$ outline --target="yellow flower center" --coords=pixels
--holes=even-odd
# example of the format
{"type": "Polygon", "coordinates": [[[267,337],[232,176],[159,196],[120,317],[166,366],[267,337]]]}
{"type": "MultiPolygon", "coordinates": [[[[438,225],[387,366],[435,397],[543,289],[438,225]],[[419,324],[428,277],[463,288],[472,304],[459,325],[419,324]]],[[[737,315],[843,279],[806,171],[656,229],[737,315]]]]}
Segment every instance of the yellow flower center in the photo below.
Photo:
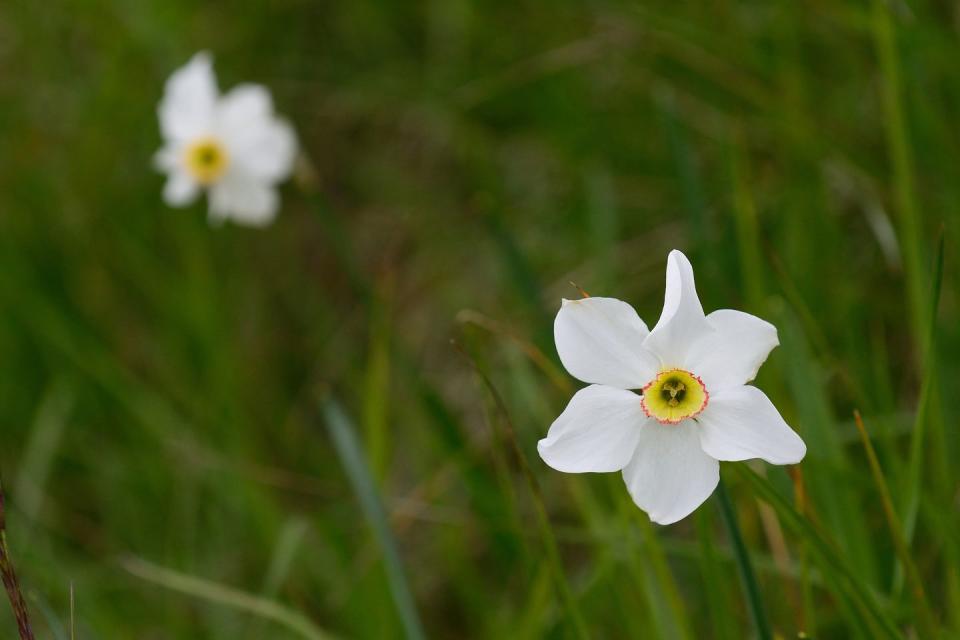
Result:
{"type": "Polygon", "coordinates": [[[687,371],[680,369],[664,370],[642,389],[642,407],[647,416],[665,424],[676,424],[685,419],[694,417],[703,411],[709,400],[709,394],[700,378],[687,371]]]}
{"type": "Polygon", "coordinates": [[[224,174],[229,164],[229,157],[225,148],[219,141],[213,138],[202,138],[188,145],[185,151],[185,164],[192,177],[200,183],[206,185],[213,183],[224,174]]]}

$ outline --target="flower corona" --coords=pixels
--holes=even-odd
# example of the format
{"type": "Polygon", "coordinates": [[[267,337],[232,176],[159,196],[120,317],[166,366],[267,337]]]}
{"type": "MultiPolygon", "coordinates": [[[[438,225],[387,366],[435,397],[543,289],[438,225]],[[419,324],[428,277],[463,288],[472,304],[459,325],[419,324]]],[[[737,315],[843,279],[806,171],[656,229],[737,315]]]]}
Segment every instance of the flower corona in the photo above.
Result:
{"type": "Polygon", "coordinates": [[[641,404],[646,415],[664,424],[677,424],[686,418],[693,418],[705,409],[709,401],[709,393],[700,378],[689,372],[681,369],[669,369],[659,373],[656,378],[643,387],[641,404]]]}
{"type": "Polygon", "coordinates": [[[212,137],[199,139],[187,145],[184,154],[184,165],[189,173],[199,184],[207,186],[216,182],[226,171],[229,165],[229,154],[222,142],[212,137]]]}

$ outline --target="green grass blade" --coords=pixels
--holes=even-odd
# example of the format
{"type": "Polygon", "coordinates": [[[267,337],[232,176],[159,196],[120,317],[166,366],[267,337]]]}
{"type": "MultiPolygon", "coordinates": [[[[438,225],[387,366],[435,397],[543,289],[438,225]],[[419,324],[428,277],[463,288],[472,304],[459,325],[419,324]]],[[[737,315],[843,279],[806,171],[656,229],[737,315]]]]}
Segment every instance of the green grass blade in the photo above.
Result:
{"type": "Polygon", "coordinates": [[[511,341],[550,381],[557,390],[565,396],[571,395],[575,392],[566,373],[534,343],[519,335],[501,322],[495,319],[470,309],[463,309],[457,315],[457,320],[460,324],[478,327],[501,339],[511,341]]]}
{"type": "MultiPolygon", "coordinates": [[[[920,497],[923,479],[924,455],[927,448],[927,423],[934,423],[928,417],[934,385],[937,378],[936,363],[936,355],[937,338],[936,321],[942,286],[944,262],[944,236],[941,234],[935,259],[930,301],[931,308],[925,343],[925,362],[924,373],[911,436],[907,473],[907,487],[905,492],[904,517],[904,535],[908,545],[912,541],[920,506],[920,497]]],[[[894,579],[894,591],[898,593],[902,586],[903,575],[898,571],[894,579]]]]}
{"type": "Polygon", "coordinates": [[[147,581],[177,592],[242,611],[274,622],[287,628],[308,640],[331,640],[335,637],[317,627],[314,623],[301,614],[269,599],[263,598],[207,580],[165,568],[135,557],[125,558],[121,563],[124,569],[133,575],[147,581]]]}
{"type": "Polygon", "coordinates": [[[467,357],[485,387],[493,399],[503,421],[504,431],[503,435],[521,470],[533,499],[537,522],[544,545],[548,562],[552,567],[559,595],[566,609],[567,615],[575,633],[581,638],[590,637],[580,609],[566,576],[555,535],[552,528],[540,485],[530,467],[516,437],[516,433],[502,397],[488,376],[477,366],[476,361],[467,357]]]}
{"type": "Polygon", "coordinates": [[[736,620],[733,615],[734,610],[726,589],[722,573],[723,569],[718,559],[714,538],[712,512],[707,509],[699,509],[694,515],[699,547],[698,557],[700,566],[701,578],[703,584],[713,632],[715,637],[722,640],[733,640],[739,637],[736,620]]]}
{"type": "Polygon", "coordinates": [[[34,422],[29,441],[20,463],[15,488],[14,499],[21,511],[26,522],[31,524],[35,521],[43,503],[47,483],[54,465],[54,461],[75,402],[74,391],[62,380],[54,384],[41,405],[34,422]]]}
{"type": "Polygon", "coordinates": [[[369,304],[373,296],[373,289],[366,276],[358,265],[355,255],[350,251],[351,241],[348,232],[337,213],[330,207],[322,194],[310,192],[307,196],[310,201],[317,220],[323,228],[324,237],[327,241],[327,246],[335,258],[342,272],[357,296],[364,303],[369,304]]]}
{"type": "Polygon", "coordinates": [[[876,600],[874,595],[857,575],[847,565],[834,547],[809,520],[796,511],[766,480],[741,463],[733,467],[738,473],[753,489],[759,498],[770,504],[778,514],[785,526],[806,542],[821,569],[834,577],[842,598],[850,597],[860,611],[868,617],[864,621],[869,623],[877,637],[899,638],[901,635],[896,626],[876,600]]]}
{"type": "Polygon", "coordinates": [[[365,444],[365,448],[368,453],[371,471],[378,483],[382,483],[387,471],[389,461],[390,443],[389,416],[391,369],[391,329],[390,314],[392,297],[390,281],[377,288],[377,294],[370,308],[370,326],[366,367],[364,382],[362,421],[365,444]]]}
{"type": "Polygon", "coordinates": [[[552,320],[543,305],[543,292],[537,275],[517,240],[509,231],[499,211],[490,211],[483,218],[487,232],[501,254],[503,267],[508,273],[509,281],[521,299],[527,306],[533,319],[534,341],[542,350],[552,343],[552,320]]]}
{"type": "Polygon", "coordinates": [[[305,537],[309,530],[309,523],[303,518],[298,516],[290,519],[285,523],[278,537],[264,581],[262,592],[263,596],[272,597],[277,595],[290,572],[296,565],[296,559],[301,549],[305,537]]]}
{"type": "Polygon", "coordinates": [[[897,48],[895,23],[891,14],[892,5],[885,0],[873,0],[872,31],[882,74],[881,94],[886,130],[888,152],[893,172],[893,185],[900,225],[900,242],[904,260],[907,289],[913,329],[918,343],[922,342],[927,308],[924,304],[922,250],[921,238],[922,222],[914,186],[912,149],[902,99],[902,86],[897,48]]]}
{"type": "Polygon", "coordinates": [[[676,104],[676,97],[673,91],[662,91],[657,96],[658,110],[663,127],[667,135],[673,168],[678,177],[683,206],[687,217],[694,244],[698,251],[703,251],[708,243],[706,216],[706,206],[702,180],[696,164],[696,158],[683,123],[679,120],[676,104]]]}
{"type": "Polygon", "coordinates": [[[694,637],[690,629],[690,619],[664,551],[657,537],[654,527],[647,516],[637,508],[633,502],[625,497],[621,502],[629,511],[630,517],[641,532],[644,554],[639,560],[647,565],[642,570],[646,595],[661,632],[660,637],[668,639],[681,639],[694,637]]]}
{"type": "Polygon", "coordinates": [[[759,309],[762,303],[764,288],[763,277],[767,270],[760,255],[760,237],[758,217],[754,197],[749,187],[748,164],[741,147],[740,136],[736,134],[730,144],[730,169],[733,192],[733,204],[741,277],[749,307],[759,309]]]}
{"type": "Polygon", "coordinates": [[[743,589],[748,611],[753,622],[758,637],[762,640],[772,640],[772,634],[760,592],[752,566],[747,548],[744,542],[736,516],[722,477],[716,489],[718,505],[729,535],[743,589]]]}
{"type": "MultiPolygon", "coordinates": [[[[309,530],[309,524],[306,519],[298,516],[292,518],[285,523],[277,538],[260,593],[260,597],[271,599],[276,597],[292,569],[296,567],[297,560],[301,558],[303,541],[309,530]]],[[[254,624],[245,624],[243,633],[240,637],[245,640],[254,639],[262,637],[265,621],[259,620],[254,624]]]]}
{"type": "Polygon", "coordinates": [[[836,422],[828,395],[820,381],[824,379],[824,373],[819,363],[811,354],[795,317],[785,312],[777,325],[782,329],[784,356],[791,366],[785,371],[789,388],[795,400],[797,421],[808,448],[808,456],[805,466],[810,503],[815,506],[851,565],[866,584],[874,584],[876,575],[875,558],[867,524],[855,508],[857,495],[849,484],[839,484],[833,479],[834,474],[849,475],[854,473],[854,467],[836,428],[836,422]]]}
{"type": "Polygon", "coordinates": [[[854,415],[856,425],[860,434],[874,481],[878,491],[897,554],[908,579],[919,614],[920,627],[924,637],[936,637],[936,623],[932,614],[918,570],[911,557],[909,549],[902,532],[902,527],[894,509],[888,486],[866,429],[859,412],[855,410],[854,415]]]}
{"type": "Polygon", "coordinates": [[[61,612],[56,609],[40,594],[34,591],[29,594],[30,603],[37,614],[37,620],[44,624],[38,624],[38,629],[44,629],[45,624],[47,636],[40,637],[50,637],[54,640],[68,640],[67,631],[61,618],[61,612]]]}
{"type": "Polygon", "coordinates": [[[591,285],[603,290],[613,290],[617,287],[619,266],[616,251],[610,251],[610,247],[616,247],[620,238],[620,218],[618,194],[609,172],[605,167],[595,167],[585,173],[585,191],[587,198],[587,215],[591,239],[591,249],[597,260],[597,265],[591,285]]]}
{"type": "Polygon", "coordinates": [[[391,531],[372,476],[366,462],[351,421],[337,402],[329,395],[323,399],[321,409],[336,450],[370,527],[383,554],[384,564],[393,598],[408,638],[418,640],[425,637],[416,606],[405,575],[396,542],[391,531]]]}

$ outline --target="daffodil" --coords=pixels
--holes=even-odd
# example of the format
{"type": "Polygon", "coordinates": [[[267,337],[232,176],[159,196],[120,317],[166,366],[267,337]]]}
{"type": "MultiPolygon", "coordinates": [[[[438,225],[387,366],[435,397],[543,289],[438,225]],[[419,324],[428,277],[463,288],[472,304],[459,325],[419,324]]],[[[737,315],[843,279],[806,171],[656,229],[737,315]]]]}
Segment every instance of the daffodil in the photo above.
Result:
{"type": "Polygon", "coordinates": [[[155,156],[155,167],[169,175],[163,190],[163,198],[170,206],[181,207],[191,204],[204,189],[208,194],[210,220],[215,221],[230,219],[242,224],[262,226],[272,221],[280,205],[276,185],[291,174],[296,150],[296,139],[291,126],[275,115],[270,93],[261,85],[242,83],[221,96],[218,88],[210,54],[201,51],[169,78],[158,111],[164,146],[155,156]]]}
{"type": "Polygon", "coordinates": [[[686,517],[709,497],[719,482],[719,462],[761,458],[772,464],[795,464],[803,458],[807,448],[799,436],[788,426],[767,396],[749,383],[778,341],[776,328],[760,318],[734,310],[717,310],[705,316],[696,291],[692,266],[684,254],[675,250],[668,255],[665,300],[660,319],[651,331],[629,304],[613,298],[589,297],[578,300],[564,300],[555,321],[555,341],[561,361],[571,375],[591,385],[578,391],[537,446],[542,459],[556,470],[573,473],[620,471],[635,503],[656,523],[669,524],[686,517]]]}

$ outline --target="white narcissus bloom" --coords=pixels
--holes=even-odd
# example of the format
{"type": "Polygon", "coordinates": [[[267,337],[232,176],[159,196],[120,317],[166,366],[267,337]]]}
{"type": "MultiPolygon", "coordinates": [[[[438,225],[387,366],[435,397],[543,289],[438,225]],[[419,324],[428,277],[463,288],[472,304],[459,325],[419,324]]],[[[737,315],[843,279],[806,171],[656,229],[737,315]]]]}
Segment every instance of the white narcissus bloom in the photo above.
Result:
{"type": "Polygon", "coordinates": [[[573,473],[621,471],[633,501],[657,523],[670,524],[687,516],[709,497],[719,482],[719,462],[761,458],[773,464],[797,464],[806,454],[806,445],[785,422],[766,395],[750,383],[772,349],[779,344],[775,326],[754,316],[734,310],[719,310],[705,316],[696,292],[692,267],[685,255],[674,249],[668,256],[664,307],[657,325],[650,331],[631,306],[614,298],[588,297],[577,301],[564,300],[555,321],[555,340],[560,359],[571,375],[591,385],[577,392],[537,446],[542,459],[556,470],[573,473]]]}
{"type": "Polygon", "coordinates": [[[208,192],[210,221],[230,219],[242,224],[262,226],[272,221],[280,206],[276,185],[291,174],[297,146],[295,135],[289,124],[275,116],[270,92],[257,84],[241,84],[220,96],[209,53],[200,52],[168,79],[158,113],[164,146],[155,156],[155,167],[169,175],[163,191],[164,200],[171,206],[180,207],[191,204],[205,188],[208,192]]]}

